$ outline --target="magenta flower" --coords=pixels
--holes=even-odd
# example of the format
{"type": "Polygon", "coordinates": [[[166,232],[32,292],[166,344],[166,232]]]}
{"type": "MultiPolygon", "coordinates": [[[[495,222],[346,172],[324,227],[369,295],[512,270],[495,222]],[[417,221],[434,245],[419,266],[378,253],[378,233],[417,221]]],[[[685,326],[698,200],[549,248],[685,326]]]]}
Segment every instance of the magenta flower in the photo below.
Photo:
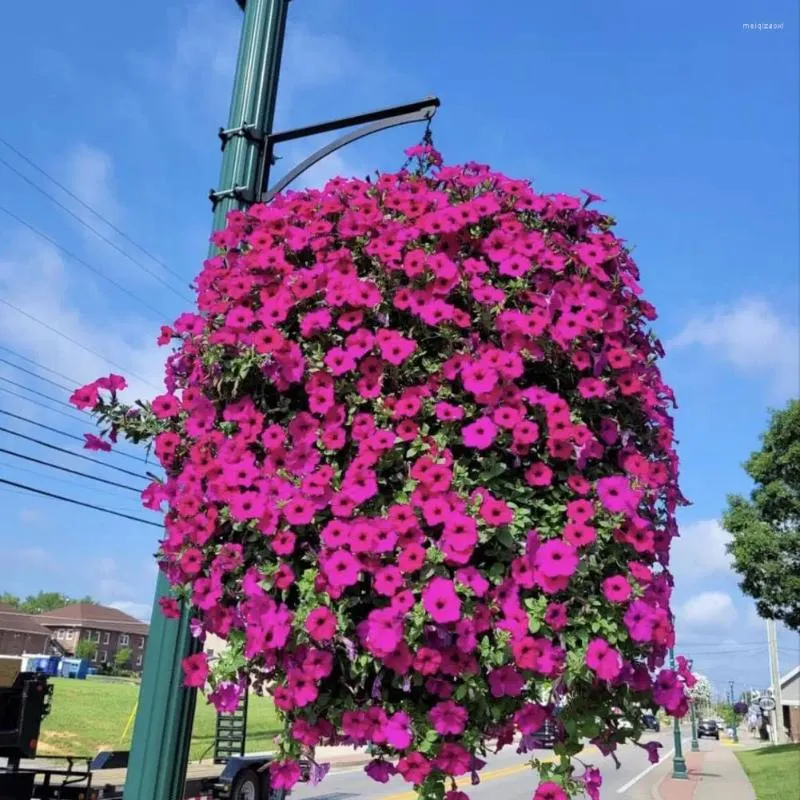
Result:
{"type": "Polygon", "coordinates": [[[539,784],[533,796],[533,800],[568,800],[568,796],[562,787],[552,781],[547,781],[539,784]]]}
{"type": "Polygon", "coordinates": [[[438,577],[431,580],[422,593],[423,604],[430,617],[437,623],[444,624],[458,621],[461,616],[461,602],[457,595],[452,581],[438,577]]]}
{"type": "Polygon", "coordinates": [[[618,677],[622,670],[623,662],[621,654],[604,639],[596,638],[591,640],[587,649],[585,660],[587,665],[601,680],[610,681],[618,677]]]}
{"type": "Polygon", "coordinates": [[[498,430],[497,426],[488,417],[484,417],[462,428],[462,437],[465,445],[480,450],[486,450],[491,446],[497,436],[498,430]]]}
{"type": "Polygon", "coordinates": [[[563,577],[568,578],[575,572],[578,564],[578,557],[573,548],[566,542],[556,539],[542,543],[536,552],[535,564],[542,574],[551,578],[563,577]]]}
{"type": "Polygon", "coordinates": [[[465,708],[451,701],[445,701],[435,704],[428,714],[428,717],[435,730],[441,735],[460,735],[465,729],[468,717],[467,712],[465,708]]]}
{"type": "Polygon", "coordinates": [[[609,602],[616,603],[625,603],[631,595],[632,590],[630,585],[625,577],[621,575],[617,575],[605,579],[602,584],[602,590],[605,597],[609,602]]]}
{"type": "Polygon", "coordinates": [[[297,762],[288,760],[282,761],[272,761],[267,765],[270,773],[270,786],[274,789],[290,791],[300,780],[301,774],[300,766],[297,762]]]}

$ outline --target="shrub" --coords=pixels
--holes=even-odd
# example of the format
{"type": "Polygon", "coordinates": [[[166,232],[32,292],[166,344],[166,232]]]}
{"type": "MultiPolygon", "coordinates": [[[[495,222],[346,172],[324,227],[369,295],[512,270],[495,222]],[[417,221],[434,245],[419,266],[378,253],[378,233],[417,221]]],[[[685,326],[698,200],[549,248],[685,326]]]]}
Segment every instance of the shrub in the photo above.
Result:
{"type": "MultiPolygon", "coordinates": [[[[635,261],[612,231],[614,220],[590,206],[601,198],[543,195],[482,165],[442,166],[437,152],[425,145],[412,151],[422,168],[377,176],[376,181],[333,179],[320,191],[292,192],[228,216],[227,227],[211,237],[220,253],[207,260],[196,282],[198,309],[161,328],[160,344],[178,343],[165,368],[168,393],[131,408],[118,400],[123,378],[111,375],[75,392],[73,403],[95,411],[109,436],[151,442],[168,478],[143,492],[146,507],[167,510],[159,560],[176,593],[195,608],[195,629],[224,637],[230,653],[211,668],[202,652],[184,661],[187,685],[204,688],[219,710],[233,709],[248,682],[271,694],[286,724],[272,768],[273,786],[290,788],[299,778],[298,757],[317,745],[337,742],[370,745],[377,757],[365,770],[379,782],[398,772],[425,798],[463,799],[452,779],[479,771],[489,747],[499,750],[520,733],[522,752],[533,747],[533,734],[551,719],[559,730],[558,764],[541,764],[537,799],[599,792],[600,772],[589,767],[578,776],[569,760],[589,737],[605,754],[641,732],[639,707],[664,707],[671,715],[687,713],[686,687],[693,679],[683,658],[676,671],[663,666],[673,639],[668,558],[680,496],[669,406],[673,398],[656,365],[662,347],[648,328],[656,312],[641,296],[635,261]]],[[[177,614],[177,601],[168,600],[164,613],[177,614]]]]}

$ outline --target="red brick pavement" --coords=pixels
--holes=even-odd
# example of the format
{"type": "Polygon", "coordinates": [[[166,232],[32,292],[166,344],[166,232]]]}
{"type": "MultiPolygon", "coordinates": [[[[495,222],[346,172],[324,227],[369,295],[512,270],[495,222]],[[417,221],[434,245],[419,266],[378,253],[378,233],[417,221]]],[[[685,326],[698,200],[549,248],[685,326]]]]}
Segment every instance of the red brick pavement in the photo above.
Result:
{"type": "Polygon", "coordinates": [[[685,755],[689,775],[688,779],[673,779],[670,774],[664,777],[658,785],[656,791],[660,800],[692,800],[699,783],[702,779],[702,767],[705,756],[705,752],[694,753],[690,752],[685,755]]]}

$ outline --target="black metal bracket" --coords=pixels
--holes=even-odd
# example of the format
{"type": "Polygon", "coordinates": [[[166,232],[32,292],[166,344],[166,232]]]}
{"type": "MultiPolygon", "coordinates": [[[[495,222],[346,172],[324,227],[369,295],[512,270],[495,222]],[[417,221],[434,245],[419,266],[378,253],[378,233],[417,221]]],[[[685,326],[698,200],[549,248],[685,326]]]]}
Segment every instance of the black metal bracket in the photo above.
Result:
{"type": "Polygon", "coordinates": [[[304,172],[319,161],[348,144],[385,129],[414,122],[426,121],[430,122],[442,102],[435,96],[418,101],[349,117],[267,135],[263,158],[261,189],[259,202],[269,202],[304,172]],[[354,126],[362,126],[355,130],[345,134],[312,154],[293,169],[270,189],[267,188],[269,179],[269,167],[275,163],[274,146],[280,143],[354,126]]]}
{"type": "Polygon", "coordinates": [[[229,140],[235,137],[241,136],[251,142],[262,143],[265,138],[263,134],[259,132],[254,124],[245,123],[238,127],[229,129],[219,128],[218,135],[221,141],[221,149],[223,152],[229,140]]]}
{"type": "Polygon", "coordinates": [[[210,189],[208,196],[212,206],[212,211],[216,210],[217,205],[224,199],[232,197],[238,201],[247,204],[252,204],[255,200],[254,193],[250,188],[241,186],[230,189],[220,190],[210,189]]]}

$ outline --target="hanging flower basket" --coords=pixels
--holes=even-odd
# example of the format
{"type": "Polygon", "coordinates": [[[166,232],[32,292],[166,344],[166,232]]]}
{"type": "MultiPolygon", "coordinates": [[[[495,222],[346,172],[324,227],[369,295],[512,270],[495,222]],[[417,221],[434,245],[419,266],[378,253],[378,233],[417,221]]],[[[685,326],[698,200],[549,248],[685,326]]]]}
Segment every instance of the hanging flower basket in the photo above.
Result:
{"type": "MultiPolygon", "coordinates": [[[[558,761],[540,765],[536,800],[553,800],[583,792],[598,797],[600,772],[571,763],[588,738],[606,754],[642,731],[637,709],[663,707],[672,715],[686,714],[689,671],[683,659],[675,671],[662,666],[675,638],[669,604],[672,581],[666,568],[680,497],[670,407],[673,398],[656,365],[662,347],[648,329],[656,311],[641,296],[638,270],[594,196],[543,195],[482,165],[444,166],[428,144],[410,151],[422,166],[368,181],[333,179],[320,191],[291,192],[228,217],[227,227],[212,237],[220,253],[207,261],[196,281],[197,308],[161,330],[160,344],[178,343],[167,361],[167,394],[131,408],[118,402],[111,377],[77,391],[72,402],[96,413],[108,432],[151,443],[168,477],[143,492],[146,507],[167,510],[158,559],[176,594],[195,609],[195,630],[226,638],[230,649],[211,669],[203,653],[185,659],[186,684],[204,688],[219,710],[234,709],[247,684],[270,693],[285,723],[271,777],[273,788],[292,788],[303,748],[345,742],[372,748],[368,774],[382,783],[398,772],[424,798],[466,799],[463,775],[477,782],[487,753],[512,745],[526,753],[546,726],[556,732],[558,761]]],[[[177,614],[177,600],[163,603],[165,614],[177,614]]]]}

